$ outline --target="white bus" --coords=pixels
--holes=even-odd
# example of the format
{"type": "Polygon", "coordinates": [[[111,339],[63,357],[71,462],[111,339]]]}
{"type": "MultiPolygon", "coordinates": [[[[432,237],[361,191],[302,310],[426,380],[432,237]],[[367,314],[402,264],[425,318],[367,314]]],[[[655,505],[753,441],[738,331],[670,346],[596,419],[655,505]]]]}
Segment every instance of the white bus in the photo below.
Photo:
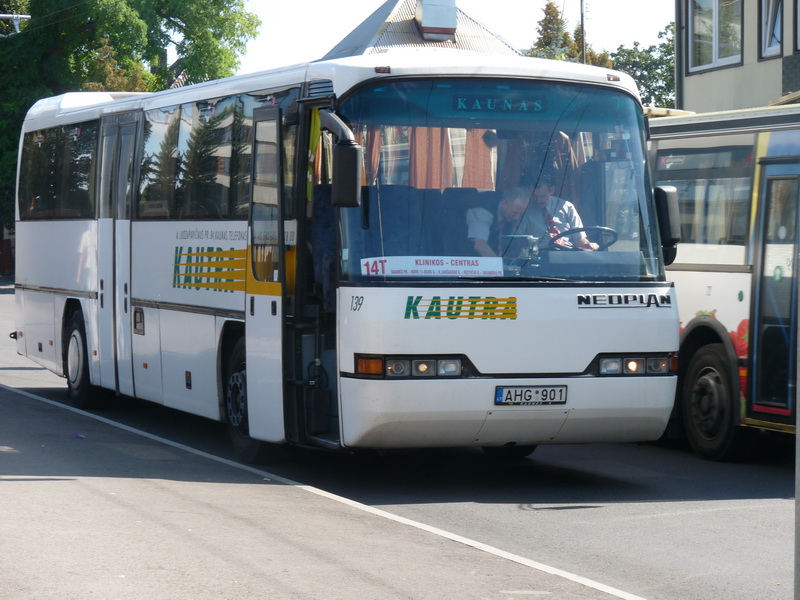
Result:
{"type": "Polygon", "coordinates": [[[680,387],[676,415],[696,453],[717,461],[745,457],[753,445],[753,434],[758,430],[795,433],[796,350],[798,319],[794,261],[798,254],[798,207],[800,203],[800,109],[796,105],[651,119],[653,177],[657,183],[677,187],[682,238],[675,263],[669,267],[668,277],[675,282],[681,310],[680,387]]]}
{"type": "Polygon", "coordinates": [[[662,243],[674,255],[676,239],[655,209],[669,207],[669,193],[654,195],[646,166],[644,119],[634,82],[624,74],[574,64],[437,49],[385,52],[327,60],[150,94],[71,93],[36,102],[24,122],[19,161],[16,286],[18,352],[66,378],[70,397],[77,406],[91,406],[101,388],[227,423],[238,454],[253,460],[269,442],[345,450],[473,446],[507,456],[526,455],[538,444],[648,440],[661,436],[673,405],[679,318],[672,284],[666,282],[662,243]],[[533,183],[545,167],[558,173],[556,195],[574,202],[598,251],[588,251],[531,235],[509,235],[501,257],[479,257],[467,237],[466,210],[483,206],[494,212],[503,189],[533,183]]]}

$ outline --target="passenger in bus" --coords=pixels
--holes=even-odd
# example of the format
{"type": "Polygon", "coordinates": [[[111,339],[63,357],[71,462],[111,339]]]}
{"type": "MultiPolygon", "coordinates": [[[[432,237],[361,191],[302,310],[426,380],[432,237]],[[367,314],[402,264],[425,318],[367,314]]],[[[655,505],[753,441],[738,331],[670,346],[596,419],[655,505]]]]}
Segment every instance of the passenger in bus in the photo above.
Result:
{"type": "MultiPolygon", "coordinates": [[[[514,252],[508,250],[514,237],[529,236],[542,240],[554,237],[565,231],[582,228],[583,224],[573,204],[553,195],[555,188],[555,177],[548,173],[541,173],[536,183],[526,187],[515,187],[505,190],[499,204],[495,215],[485,208],[478,207],[469,209],[466,213],[468,236],[478,255],[487,257],[500,256],[513,256],[514,252]]],[[[583,232],[578,231],[574,235],[561,237],[553,243],[570,247],[574,245],[580,248],[595,250],[600,246],[589,241],[583,232]]],[[[540,241],[539,248],[547,248],[546,244],[540,241]]]]}

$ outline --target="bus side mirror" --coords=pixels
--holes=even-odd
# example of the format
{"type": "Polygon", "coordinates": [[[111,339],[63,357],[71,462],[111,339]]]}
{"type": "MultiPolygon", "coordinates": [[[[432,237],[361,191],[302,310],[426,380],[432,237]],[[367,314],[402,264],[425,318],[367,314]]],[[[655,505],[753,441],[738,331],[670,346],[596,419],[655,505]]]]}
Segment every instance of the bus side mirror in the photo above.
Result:
{"type": "Polygon", "coordinates": [[[359,206],[361,198],[362,162],[362,149],[360,145],[348,140],[340,140],[333,146],[332,201],[333,206],[345,208],[359,206]]]}
{"type": "Polygon", "coordinates": [[[321,128],[331,132],[337,140],[333,147],[332,186],[332,206],[346,208],[360,206],[361,196],[362,156],[362,148],[356,141],[352,131],[332,109],[321,109],[319,113],[321,128]]]}
{"type": "Polygon", "coordinates": [[[654,191],[656,209],[665,265],[673,264],[677,254],[677,245],[680,241],[680,220],[677,191],[674,186],[657,186],[654,191]]]}

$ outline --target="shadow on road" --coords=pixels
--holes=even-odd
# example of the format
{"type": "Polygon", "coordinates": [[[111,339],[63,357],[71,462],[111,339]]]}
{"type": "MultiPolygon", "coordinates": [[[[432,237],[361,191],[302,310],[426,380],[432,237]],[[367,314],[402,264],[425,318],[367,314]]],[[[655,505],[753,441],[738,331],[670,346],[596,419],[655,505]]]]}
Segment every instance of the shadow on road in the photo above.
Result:
{"type": "MultiPolygon", "coordinates": [[[[514,504],[526,510],[580,510],[610,503],[624,503],[789,498],[794,496],[794,439],[765,436],[757,455],[747,463],[713,463],[699,459],[679,445],[639,444],[541,446],[529,458],[507,462],[487,456],[478,449],[426,450],[392,452],[331,453],[301,448],[285,449],[273,463],[255,466],[271,473],[373,505],[468,502],[514,504]]],[[[193,481],[193,464],[207,460],[50,404],[0,390],[0,433],[7,446],[25,448],[40,459],[21,461],[7,453],[0,472],[4,476],[68,477],[87,476],[164,478],[193,481]]],[[[109,408],[92,414],[227,459],[234,460],[226,439],[224,425],[159,406],[126,398],[115,400],[109,408]]],[[[253,475],[228,468],[218,470],[224,481],[253,483],[253,475]]],[[[66,405],[66,394],[49,388],[24,390],[30,394],[48,396],[66,405]]]]}

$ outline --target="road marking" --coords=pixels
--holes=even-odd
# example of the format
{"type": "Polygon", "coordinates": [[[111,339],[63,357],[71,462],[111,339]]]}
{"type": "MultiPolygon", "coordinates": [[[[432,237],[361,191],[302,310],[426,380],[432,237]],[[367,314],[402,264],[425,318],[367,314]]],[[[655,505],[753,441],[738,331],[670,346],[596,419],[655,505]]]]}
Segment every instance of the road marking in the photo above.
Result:
{"type": "Polygon", "coordinates": [[[574,582],[624,600],[646,600],[641,597],[592,580],[500,549],[469,538],[391,513],[275,474],[202,451],[111,420],[37,395],[0,384],[0,388],[58,408],[84,416],[133,434],[234,468],[252,473],[271,481],[294,487],[299,489],[382,518],[406,525],[516,563],[552,575],[574,582]]]}

